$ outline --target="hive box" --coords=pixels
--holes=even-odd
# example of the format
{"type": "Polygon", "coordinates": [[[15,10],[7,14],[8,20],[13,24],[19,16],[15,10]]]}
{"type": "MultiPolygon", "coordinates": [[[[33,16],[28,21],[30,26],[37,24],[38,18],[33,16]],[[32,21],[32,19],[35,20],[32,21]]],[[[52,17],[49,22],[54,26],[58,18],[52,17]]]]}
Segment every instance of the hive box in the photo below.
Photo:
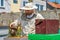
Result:
{"type": "Polygon", "coordinates": [[[28,39],[31,40],[60,40],[60,34],[29,34],[28,39]]]}
{"type": "Polygon", "coordinates": [[[59,20],[53,19],[36,19],[35,22],[35,26],[36,32],[35,30],[36,34],[53,34],[58,33],[59,25],[59,20]]]}

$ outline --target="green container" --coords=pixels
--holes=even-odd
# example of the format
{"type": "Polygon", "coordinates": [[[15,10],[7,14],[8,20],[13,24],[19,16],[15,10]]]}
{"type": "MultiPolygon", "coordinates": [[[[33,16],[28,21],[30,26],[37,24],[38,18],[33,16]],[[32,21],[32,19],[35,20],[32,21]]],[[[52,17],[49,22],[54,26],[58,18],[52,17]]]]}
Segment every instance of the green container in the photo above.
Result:
{"type": "Polygon", "coordinates": [[[60,34],[29,34],[28,39],[29,40],[60,40],[60,34]]]}

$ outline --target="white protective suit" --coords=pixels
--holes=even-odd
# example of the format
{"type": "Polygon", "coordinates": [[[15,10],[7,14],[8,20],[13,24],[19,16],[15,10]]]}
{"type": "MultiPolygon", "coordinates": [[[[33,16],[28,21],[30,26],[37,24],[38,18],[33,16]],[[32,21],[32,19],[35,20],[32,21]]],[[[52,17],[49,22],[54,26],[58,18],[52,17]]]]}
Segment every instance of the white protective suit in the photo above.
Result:
{"type": "Polygon", "coordinates": [[[12,24],[15,24],[16,27],[18,23],[21,23],[21,25],[23,29],[23,33],[28,36],[29,33],[32,33],[35,34],[35,19],[44,19],[43,16],[40,14],[39,13],[35,13],[32,15],[30,17],[32,18],[29,18],[29,16],[26,16],[23,14],[16,20],[12,24]],[[28,17],[28,18],[27,18],[28,17]]]}

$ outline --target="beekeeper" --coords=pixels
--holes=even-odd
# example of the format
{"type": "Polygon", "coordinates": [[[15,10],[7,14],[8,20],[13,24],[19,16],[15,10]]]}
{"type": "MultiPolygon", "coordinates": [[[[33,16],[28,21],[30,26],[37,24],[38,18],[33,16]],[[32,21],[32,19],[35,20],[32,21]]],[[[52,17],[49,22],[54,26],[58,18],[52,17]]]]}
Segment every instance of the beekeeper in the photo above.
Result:
{"type": "Polygon", "coordinates": [[[20,23],[21,23],[22,28],[23,32],[27,37],[29,33],[30,35],[30,33],[33,34],[31,33],[35,34],[35,19],[44,19],[42,15],[38,13],[35,13],[35,10],[38,8],[32,3],[28,3],[23,7],[19,9],[21,10],[25,10],[23,12],[25,13],[20,13],[20,17],[16,20],[10,24],[10,28],[11,26],[12,25],[17,26],[19,22],[20,23]]]}

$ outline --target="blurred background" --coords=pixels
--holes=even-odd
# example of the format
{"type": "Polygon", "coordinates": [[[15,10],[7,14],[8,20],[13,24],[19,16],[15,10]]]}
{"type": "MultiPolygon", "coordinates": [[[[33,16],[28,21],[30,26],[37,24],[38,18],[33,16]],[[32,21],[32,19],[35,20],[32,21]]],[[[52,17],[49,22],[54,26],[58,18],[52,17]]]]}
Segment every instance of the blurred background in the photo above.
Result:
{"type": "MultiPolygon", "coordinates": [[[[3,38],[7,37],[8,33],[9,26],[11,22],[12,22],[18,18],[19,18],[21,11],[19,10],[21,6],[22,7],[26,5],[25,4],[29,2],[33,2],[38,8],[37,7],[37,12],[41,14],[45,19],[55,19],[59,20],[59,24],[60,22],[60,0],[0,0],[0,39],[3,40],[3,38]]],[[[59,26],[59,28],[60,28],[60,27],[59,26]]]]}

